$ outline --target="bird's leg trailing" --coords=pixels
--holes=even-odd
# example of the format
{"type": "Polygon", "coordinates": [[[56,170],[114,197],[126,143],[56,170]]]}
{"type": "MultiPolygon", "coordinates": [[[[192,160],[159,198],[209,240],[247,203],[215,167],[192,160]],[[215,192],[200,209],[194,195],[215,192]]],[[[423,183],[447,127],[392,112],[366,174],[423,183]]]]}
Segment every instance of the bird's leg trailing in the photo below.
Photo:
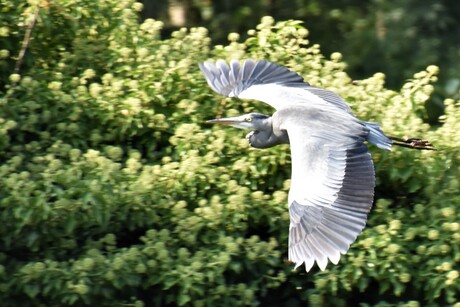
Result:
{"type": "Polygon", "coordinates": [[[406,139],[402,138],[388,136],[390,137],[388,138],[392,140],[392,144],[395,145],[414,149],[423,150],[436,150],[433,146],[429,141],[423,140],[416,138],[410,138],[406,139]]]}

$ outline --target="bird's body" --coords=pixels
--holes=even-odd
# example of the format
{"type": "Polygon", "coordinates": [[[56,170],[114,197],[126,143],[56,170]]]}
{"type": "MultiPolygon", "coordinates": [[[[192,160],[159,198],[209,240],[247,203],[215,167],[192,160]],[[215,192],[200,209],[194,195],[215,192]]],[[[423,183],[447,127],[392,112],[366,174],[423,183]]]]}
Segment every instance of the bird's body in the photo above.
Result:
{"type": "Polygon", "coordinates": [[[208,82],[216,92],[227,96],[260,100],[274,107],[277,111],[270,117],[256,112],[237,117],[212,120],[209,123],[224,124],[253,131],[246,136],[250,145],[257,148],[266,148],[282,144],[290,144],[292,165],[291,184],[288,200],[290,216],[289,259],[295,263],[297,267],[304,263],[308,272],[316,261],[320,269],[324,270],[329,260],[337,265],[341,254],[345,254],[364,227],[373,202],[375,179],[373,163],[364,141],[368,141],[383,149],[391,150],[392,140],[383,133],[378,124],[360,121],[352,113],[347,103],[331,91],[310,86],[296,73],[270,62],[247,60],[241,64],[233,60],[229,65],[220,60],[215,65],[207,62],[199,65],[208,82]]]}

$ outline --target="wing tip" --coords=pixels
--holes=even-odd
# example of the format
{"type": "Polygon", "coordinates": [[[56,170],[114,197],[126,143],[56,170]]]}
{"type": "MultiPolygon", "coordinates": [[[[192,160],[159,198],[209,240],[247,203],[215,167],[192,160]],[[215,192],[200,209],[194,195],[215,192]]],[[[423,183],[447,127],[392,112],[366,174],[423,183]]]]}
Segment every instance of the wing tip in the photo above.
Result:
{"type": "Polygon", "coordinates": [[[241,60],[233,59],[228,62],[222,59],[214,61],[208,60],[198,64],[200,69],[207,80],[211,88],[218,93],[227,96],[237,97],[244,91],[255,85],[277,84],[289,87],[293,86],[297,87],[300,85],[309,86],[298,73],[278,64],[264,60],[256,60],[252,58],[241,60]]]}
{"type": "Polygon", "coordinates": [[[330,262],[335,265],[339,263],[341,256],[347,253],[347,251],[344,252],[339,250],[336,250],[332,253],[327,254],[322,251],[318,254],[314,256],[308,255],[303,254],[305,253],[299,252],[293,252],[297,247],[289,247],[289,261],[293,262],[294,266],[293,270],[297,269],[304,264],[305,265],[305,269],[307,273],[312,269],[315,263],[316,263],[318,267],[321,271],[325,270],[330,262]]]}

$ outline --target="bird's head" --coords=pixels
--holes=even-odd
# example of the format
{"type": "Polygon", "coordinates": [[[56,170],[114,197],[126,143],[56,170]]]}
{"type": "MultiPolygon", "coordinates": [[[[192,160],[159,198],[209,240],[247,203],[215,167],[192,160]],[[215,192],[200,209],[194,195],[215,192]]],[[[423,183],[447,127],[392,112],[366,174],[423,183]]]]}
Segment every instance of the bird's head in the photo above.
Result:
{"type": "Polygon", "coordinates": [[[241,129],[258,131],[260,130],[264,130],[265,127],[267,127],[268,121],[267,121],[270,117],[266,115],[258,113],[250,113],[235,117],[223,118],[208,120],[207,123],[214,124],[226,125],[241,129]]]}

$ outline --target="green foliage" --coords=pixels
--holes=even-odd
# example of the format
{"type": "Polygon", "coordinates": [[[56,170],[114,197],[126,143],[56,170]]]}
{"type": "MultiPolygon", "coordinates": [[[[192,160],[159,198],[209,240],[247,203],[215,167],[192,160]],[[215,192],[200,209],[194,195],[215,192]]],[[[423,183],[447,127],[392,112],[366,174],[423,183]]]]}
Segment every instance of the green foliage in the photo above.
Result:
{"type": "Polygon", "coordinates": [[[229,45],[212,47],[204,28],[181,29],[164,41],[160,37],[161,23],[150,19],[138,24],[138,14],[142,6],[130,0],[91,1],[87,0],[29,1],[18,6],[15,1],[7,0],[2,8],[0,66],[6,69],[0,80],[0,158],[0,298],[4,306],[33,305],[116,305],[143,306],[192,305],[196,306],[278,304],[290,305],[347,304],[348,299],[365,304],[416,306],[423,304],[455,304],[459,299],[459,186],[460,110],[458,101],[447,99],[441,127],[435,129],[422,122],[424,104],[430,97],[437,72],[435,65],[418,73],[397,92],[385,89],[383,73],[352,85],[339,54],[334,52],[329,60],[322,55],[318,45],[308,45],[307,30],[294,21],[276,23],[267,16],[243,43],[236,33],[229,34],[229,45]],[[323,272],[292,271],[292,264],[286,263],[289,216],[286,207],[290,170],[288,146],[281,146],[263,151],[250,149],[240,131],[210,127],[203,124],[206,119],[257,110],[269,113],[270,109],[262,104],[219,97],[213,94],[198,70],[198,63],[209,58],[243,58],[248,57],[270,59],[298,71],[312,84],[332,89],[348,100],[359,118],[382,122],[385,131],[395,136],[424,136],[440,149],[436,152],[420,152],[401,148],[389,153],[373,149],[378,181],[376,204],[366,229],[339,264],[323,272]],[[37,8],[39,13],[23,63],[18,74],[14,70],[22,40],[37,8]]]}
{"type": "Polygon", "coordinates": [[[365,78],[377,71],[384,72],[387,76],[388,87],[398,88],[416,71],[425,68],[427,63],[435,63],[441,67],[440,81],[436,87],[436,95],[430,101],[428,107],[434,115],[442,110],[442,97],[451,97],[458,94],[460,83],[457,72],[460,68],[458,59],[459,35],[450,29],[459,28],[460,12],[457,0],[443,0],[421,1],[414,0],[372,1],[351,0],[343,1],[303,0],[290,1],[286,0],[255,0],[251,1],[203,0],[141,0],[147,5],[143,15],[165,21],[165,28],[169,30],[181,24],[179,18],[175,18],[174,12],[183,10],[182,25],[202,25],[210,30],[214,42],[223,43],[229,31],[245,34],[262,16],[269,15],[279,20],[290,19],[302,20],[311,32],[311,40],[322,45],[323,54],[330,54],[336,51],[343,53],[347,65],[347,71],[356,79],[365,78]]]}

